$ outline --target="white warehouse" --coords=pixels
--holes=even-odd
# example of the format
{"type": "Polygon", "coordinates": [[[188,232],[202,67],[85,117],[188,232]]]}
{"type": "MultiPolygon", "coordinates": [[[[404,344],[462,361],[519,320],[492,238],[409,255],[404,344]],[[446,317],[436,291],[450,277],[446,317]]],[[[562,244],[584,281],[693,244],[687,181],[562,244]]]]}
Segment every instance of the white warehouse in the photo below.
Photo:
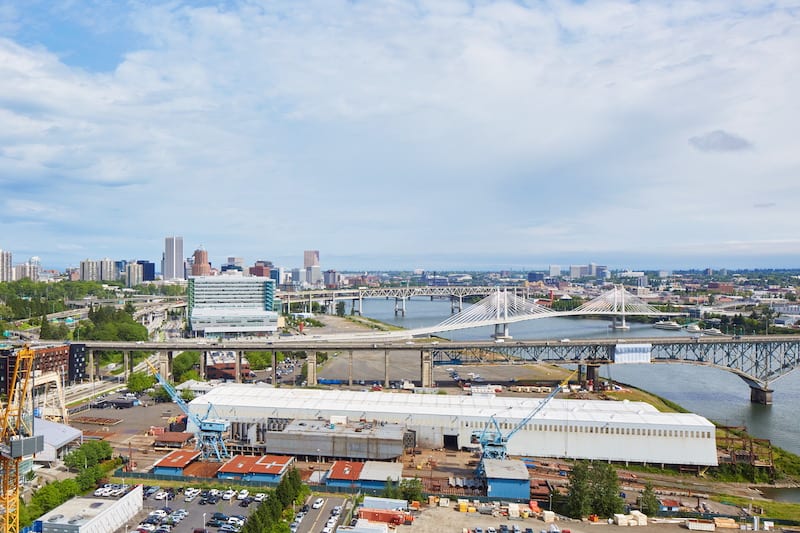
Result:
{"type": "MultiPolygon", "coordinates": [[[[535,408],[543,399],[482,396],[439,395],[280,388],[243,384],[223,384],[191,402],[189,408],[201,418],[212,404],[217,415],[235,424],[266,424],[269,419],[325,419],[345,416],[350,420],[363,420],[403,424],[416,433],[416,445],[430,448],[470,446],[472,433],[485,428],[493,415],[506,435],[535,408]]],[[[699,415],[682,413],[662,413],[644,402],[553,399],[535,418],[518,431],[508,443],[509,455],[621,461],[656,464],[717,465],[717,460],[714,424],[699,415]]]]}

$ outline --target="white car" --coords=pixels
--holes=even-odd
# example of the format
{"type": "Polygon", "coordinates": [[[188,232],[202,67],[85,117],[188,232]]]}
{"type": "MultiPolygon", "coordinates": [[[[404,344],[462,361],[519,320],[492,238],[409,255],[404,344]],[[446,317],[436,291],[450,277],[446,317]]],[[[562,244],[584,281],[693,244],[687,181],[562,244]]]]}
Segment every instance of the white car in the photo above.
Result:
{"type": "Polygon", "coordinates": [[[249,495],[249,491],[246,489],[241,489],[237,495],[237,499],[240,500],[242,500],[248,497],[249,495]]]}
{"type": "Polygon", "coordinates": [[[156,525],[146,523],[142,523],[137,526],[137,530],[140,531],[148,531],[152,532],[156,529],[156,525]]]}
{"type": "Polygon", "coordinates": [[[313,509],[317,509],[321,508],[324,504],[324,499],[322,498],[318,498],[313,502],[312,507],[313,509]]]}
{"type": "Polygon", "coordinates": [[[166,492],[162,491],[157,491],[153,496],[154,499],[157,500],[162,500],[166,498],[167,494],[166,492]]]}
{"type": "Polygon", "coordinates": [[[162,519],[167,517],[167,512],[161,509],[157,509],[152,511],[149,513],[149,516],[156,516],[162,519]]]}
{"type": "Polygon", "coordinates": [[[235,497],[236,493],[236,492],[230,489],[225,491],[222,495],[222,499],[225,500],[231,500],[235,497]]]}
{"type": "Polygon", "coordinates": [[[254,494],[254,501],[258,502],[262,502],[264,501],[266,497],[266,493],[261,492],[254,494]]]}

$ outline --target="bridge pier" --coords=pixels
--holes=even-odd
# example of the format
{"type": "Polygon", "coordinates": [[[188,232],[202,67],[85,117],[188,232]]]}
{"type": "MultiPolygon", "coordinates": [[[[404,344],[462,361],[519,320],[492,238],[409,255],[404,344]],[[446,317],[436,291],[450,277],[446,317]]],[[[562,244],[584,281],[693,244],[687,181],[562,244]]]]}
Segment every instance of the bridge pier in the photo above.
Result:
{"type": "Polygon", "coordinates": [[[207,353],[204,349],[202,352],[201,350],[200,361],[200,376],[201,374],[203,380],[207,380],[208,379],[206,375],[207,357],[207,353]]]}
{"type": "Polygon", "coordinates": [[[512,338],[510,334],[509,328],[508,324],[497,323],[499,324],[495,324],[495,329],[494,334],[491,336],[496,339],[502,339],[504,340],[512,338]]]}
{"type": "Polygon", "coordinates": [[[586,376],[586,383],[591,382],[595,391],[596,389],[597,391],[598,377],[600,365],[591,364],[587,364],[585,368],[586,376]]]}
{"type": "Polygon", "coordinates": [[[399,314],[405,317],[406,311],[406,301],[405,297],[400,297],[395,299],[394,313],[396,317],[399,314]]]}
{"type": "Polygon", "coordinates": [[[234,368],[235,376],[234,383],[242,383],[241,372],[241,362],[244,351],[238,350],[235,353],[235,363],[234,368]]]}
{"type": "Polygon", "coordinates": [[[422,350],[420,362],[421,364],[421,386],[424,388],[430,388],[434,386],[433,373],[433,361],[432,352],[428,350],[422,350]]]}
{"type": "Polygon", "coordinates": [[[91,383],[95,381],[95,370],[94,350],[89,350],[88,358],[89,364],[89,379],[91,383]]]}
{"type": "Polygon", "coordinates": [[[388,389],[390,385],[389,376],[389,350],[384,350],[384,387],[388,389]]]}
{"type": "Polygon", "coordinates": [[[349,350],[348,369],[348,386],[352,387],[353,383],[353,349],[349,350]]]}
{"type": "Polygon", "coordinates": [[[318,384],[317,375],[316,352],[312,352],[307,359],[307,376],[306,378],[308,386],[315,386],[318,384]]]}
{"type": "Polygon", "coordinates": [[[463,310],[463,297],[459,295],[458,297],[452,295],[450,299],[451,301],[451,314],[454,314],[463,310]]]}
{"type": "Polygon", "coordinates": [[[169,350],[167,353],[167,358],[166,379],[173,380],[173,351],[169,350]]]}
{"type": "Polygon", "coordinates": [[[274,388],[278,386],[277,381],[277,358],[276,351],[273,350],[271,353],[271,362],[272,376],[272,380],[271,382],[274,388]]]}
{"type": "Polygon", "coordinates": [[[751,385],[750,392],[750,399],[751,403],[756,403],[764,405],[771,405],[772,403],[773,390],[765,387],[764,388],[752,387],[751,385]]]}

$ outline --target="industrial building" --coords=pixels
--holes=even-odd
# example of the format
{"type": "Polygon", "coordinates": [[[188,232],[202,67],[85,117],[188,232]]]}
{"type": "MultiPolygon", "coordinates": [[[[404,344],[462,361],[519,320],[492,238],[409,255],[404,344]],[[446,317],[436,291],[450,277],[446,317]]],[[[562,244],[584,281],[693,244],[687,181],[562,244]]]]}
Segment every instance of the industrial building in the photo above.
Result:
{"type": "Polygon", "coordinates": [[[45,533],[106,533],[118,530],[133,520],[143,508],[142,485],[135,485],[125,495],[118,499],[114,499],[94,497],[75,497],[40,517],[34,524],[34,531],[45,533]]]}
{"type": "Polygon", "coordinates": [[[244,423],[231,421],[231,431],[234,439],[228,445],[229,449],[243,453],[262,453],[266,451],[272,454],[291,455],[317,459],[321,457],[365,460],[369,459],[386,460],[394,459],[402,455],[405,448],[413,446],[413,434],[408,435],[404,425],[388,423],[375,423],[368,421],[347,422],[345,418],[335,416],[322,419],[292,419],[272,417],[261,423],[244,423]]]}
{"type": "MultiPolygon", "coordinates": [[[[284,453],[271,448],[272,440],[281,434],[274,424],[281,422],[286,427],[293,420],[318,420],[324,423],[334,419],[372,423],[374,428],[395,423],[403,427],[403,446],[458,449],[473,447],[473,435],[496,422],[501,431],[510,432],[543,400],[538,398],[415,394],[334,390],[273,388],[242,384],[222,384],[190,403],[191,412],[203,417],[212,404],[218,417],[230,420],[233,434],[254,446],[265,446],[268,453],[284,453]]],[[[508,454],[516,456],[538,456],[658,464],[717,465],[715,429],[712,423],[699,415],[684,413],[662,413],[644,402],[553,399],[536,417],[519,429],[508,443],[508,454]]],[[[349,458],[331,445],[335,431],[328,434],[330,441],[321,441],[319,431],[311,439],[296,439],[298,448],[290,453],[312,455],[303,446],[312,440],[322,456],[349,458]]]]}
{"type": "Polygon", "coordinates": [[[170,453],[154,463],[152,470],[154,474],[161,475],[165,475],[182,476],[186,467],[193,462],[200,458],[202,452],[198,451],[181,449],[170,453]]]}
{"type": "Polygon", "coordinates": [[[284,475],[294,465],[294,457],[269,455],[259,456],[249,456],[237,455],[221,466],[217,473],[218,479],[225,479],[279,483],[284,475]]]}
{"type": "Polygon", "coordinates": [[[530,500],[530,475],[524,462],[516,460],[483,459],[483,466],[485,472],[487,496],[493,498],[530,500]]]}

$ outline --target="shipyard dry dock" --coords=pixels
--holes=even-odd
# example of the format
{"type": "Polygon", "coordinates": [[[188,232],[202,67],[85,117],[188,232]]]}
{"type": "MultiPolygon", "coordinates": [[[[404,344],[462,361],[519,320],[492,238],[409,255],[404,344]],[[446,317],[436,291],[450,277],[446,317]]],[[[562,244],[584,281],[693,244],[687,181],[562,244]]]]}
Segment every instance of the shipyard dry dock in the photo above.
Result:
{"type": "MultiPolygon", "coordinates": [[[[472,435],[491,425],[494,418],[504,435],[513,430],[543,400],[539,398],[446,395],[280,388],[243,384],[223,384],[190,402],[190,410],[202,418],[213,404],[214,414],[232,423],[232,441],[259,453],[290,453],[297,455],[368,459],[390,458],[400,455],[403,447],[449,448],[456,449],[473,447],[472,435]],[[352,424],[369,424],[370,431],[385,430],[377,433],[366,432],[360,443],[352,424]],[[348,455],[339,454],[336,441],[340,434],[353,441],[345,446],[348,455]],[[368,438],[379,433],[379,442],[369,443],[368,438]],[[345,419],[351,433],[343,431],[345,419]],[[310,426],[300,426],[307,421],[317,421],[310,426]],[[305,431],[306,438],[296,438],[305,431]],[[357,448],[364,448],[359,456],[357,448]]],[[[715,429],[712,423],[699,415],[684,413],[662,413],[644,402],[553,399],[536,417],[518,430],[508,444],[509,455],[569,458],[657,464],[693,465],[717,465],[715,429]]]]}

